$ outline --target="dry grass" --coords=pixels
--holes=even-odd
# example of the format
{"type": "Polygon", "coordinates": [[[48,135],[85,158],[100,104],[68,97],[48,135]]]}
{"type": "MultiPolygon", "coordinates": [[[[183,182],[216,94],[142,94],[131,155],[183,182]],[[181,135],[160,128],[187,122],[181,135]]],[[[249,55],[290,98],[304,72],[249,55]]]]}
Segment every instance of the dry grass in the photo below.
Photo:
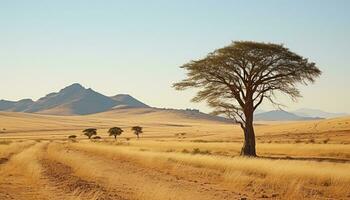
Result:
{"type": "Polygon", "coordinates": [[[11,159],[12,164],[13,162],[13,167],[15,167],[14,171],[19,172],[22,174],[24,174],[32,180],[34,185],[40,178],[41,176],[42,169],[39,163],[38,162],[38,158],[41,154],[41,150],[45,144],[43,143],[38,143],[33,146],[29,148],[26,149],[18,154],[14,155],[11,159]]]}
{"type": "Polygon", "coordinates": [[[97,161],[88,160],[84,158],[73,152],[70,152],[66,150],[62,146],[62,144],[57,144],[53,143],[48,146],[46,158],[57,161],[71,167],[76,175],[84,178],[85,179],[93,180],[97,181],[99,177],[103,177],[102,171],[97,167],[92,167],[97,165],[99,164],[95,162],[97,161]]]}
{"type": "MultiPolygon", "coordinates": [[[[131,126],[138,125],[143,126],[146,133],[142,135],[143,139],[155,140],[168,140],[192,141],[196,140],[203,141],[229,141],[242,142],[242,132],[239,126],[200,119],[195,119],[175,112],[163,111],[153,111],[145,109],[122,109],[93,115],[79,116],[56,116],[35,114],[15,113],[0,112],[0,124],[6,125],[6,131],[0,134],[0,138],[7,139],[66,139],[70,135],[77,135],[78,139],[87,138],[82,135],[81,131],[85,128],[93,127],[98,128],[99,135],[103,138],[109,138],[107,132],[108,128],[115,126],[122,127],[125,131],[121,138],[136,138],[130,130],[131,126]],[[179,136],[182,133],[186,134],[179,136]]],[[[300,122],[278,123],[257,122],[255,127],[258,143],[276,143],[280,142],[287,143],[295,143],[299,141],[302,143],[309,143],[313,140],[317,143],[323,144],[325,142],[333,144],[350,144],[350,137],[347,136],[350,131],[350,117],[343,117],[334,119],[300,122]]]]}
{"type": "MultiPolygon", "coordinates": [[[[5,152],[1,151],[2,154],[7,153],[16,153],[11,158],[9,162],[0,170],[1,178],[5,178],[9,176],[13,176],[15,178],[21,180],[20,184],[30,188],[30,192],[35,198],[42,199],[56,199],[79,200],[87,199],[92,200],[96,200],[98,196],[94,193],[87,194],[81,191],[75,191],[71,194],[60,193],[57,197],[57,190],[49,183],[47,181],[43,175],[43,169],[40,163],[44,153],[43,150],[48,144],[47,142],[37,143],[30,141],[26,141],[28,142],[12,143],[8,146],[11,147],[5,152]]],[[[4,180],[0,180],[0,183],[4,184],[4,180]]]]}
{"type": "Polygon", "coordinates": [[[242,134],[238,126],[182,116],[175,112],[151,112],[141,109],[122,110],[84,116],[55,116],[15,113],[0,113],[0,123],[6,125],[6,130],[0,134],[0,158],[4,158],[0,168],[0,193],[8,188],[5,183],[12,182],[19,187],[13,189],[14,193],[29,191],[50,199],[55,199],[55,194],[63,195],[67,199],[97,199],[109,192],[119,194],[128,199],[235,199],[243,196],[252,199],[265,197],[283,199],[316,199],[321,198],[345,199],[350,198],[350,144],[350,117],[334,119],[304,122],[278,123],[267,123],[256,125],[257,149],[259,156],[276,159],[252,159],[237,157],[241,148],[242,134]],[[103,189],[89,190],[78,189],[74,191],[63,191],[49,180],[42,161],[46,159],[61,163],[71,168],[75,176],[88,181],[103,189]],[[98,133],[103,139],[98,142],[87,141],[80,131],[88,127],[98,127],[98,133]],[[125,131],[117,143],[107,135],[107,129],[113,126],[121,126],[125,131]],[[136,140],[129,128],[134,125],[144,126],[144,133],[140,140],[136,140]],[[78,135],[76,144],[67,140],[68,135],[78,135]],[[279,160],[275,158],[282,158],[286,160],[279,160]]]}
{"type": "MultiPolygon", "coordinates": [[[[325,158],[333,158],[350,159],[350,145],[336,144],[305,144],[301,143],[297,144],[259,143],[257,145],[257,151],[260,156],[270,156],[274,157],[283,156],[302,157],[325,158]]],[[[191,151],[197,148],[203,151],[209,151],[213,154],[218,155],[234,156],[238,156],[243,143],[231,142],[200,142],[178,141],[155,141],[143,140],[141,141],[120,142],[116,144],[137,147],[154,151],[158,151],[165,152],[173,151],[180,152],[184,150],[191,151]]]]}
{"type": "MultiPolygon", "coordinates": [[[[18,181],[20,181],[17,187],[27,190],[29,186],[33,196],[41,196],[49,199],[52,195],[48,187],[43,182],[41,178],[42,169],[38,161],[38,157],[40,156],[42,147],[46,144],[41,143],[37,143],[31,146],[18,144],[16,145],[21,145],[21,149],[16,151],[17,154],[13,155],[9,161],[4,167],[0,169],[1,176],[4,180],[0,180],[0,183],[3,185],[6,178],[11,177],[15,177],[14,184],[17,184],[18,181]]],[[[21,192],[25,193],[28,191],[23,191],[21,192]]]]}
{"type": "Polygon", "coordinates": [[[97,144],[72,144],[72,146],[78,149],[95,153],[112,158],[116,156],[135,161],[142,165],[145,165],[152,168],[165,168],[169,165],[176,163],[184,165],[192,165],[202,168],[209,168],[219,170],[223,172],[225,181],[234,187],[243,188],[252,183],[256,187],[261,187],[269,185],[273,188],[278,188],[286,197],[292,194],[296,194],[300,195],[301,190],[306,190],[310,187],[314,187],[311,192],[319,192],[328,197],[344,197],[343,194],[350,194],[350,190],[348,186],[350,183],[350,164],[325,163],[306,161],[273,160],[263,159],[253,159],[237,157],[232,158],[202,155],[194,155],[170,152],[171,153],[146,151],[139,151],[131,147],[125,147],[97,144]],[[300,185],[300,187],[292,187],[290,184],[300,185]],[[283,181],[288,180],[287,184],[283,181]]]}
{"type": "MultiPolygon", "coordinates": [[[[109,190],[112,190],[114,185],[118,185],[122,182],[126,185],[132,185],[135,191],[127,197],[133,199],[145,200],[154,199],[152,200],[175,199],[194,199],[194,196],[185,192],[171,187],[165,183],[154,182],[147,179],[147,173],[142,176],[125,172],[123,169],[119,169],[110,162],[106,162],[98,158],[93,158],[78,152],[70,150],[67,151],[66,144],[54,144],[50,144],[48,148],[48,153],[47,158],[58,161],[72,168],[75,175],[87,180],[92,181],[101,185],[109,190]],[[153,189],[157,187],[157,191],[153,189]]],[[[99,198],[98,194],[96,198],[99,198]]]]}
{"type": "Polygon", "coordinates": [[[33,145],[35,143],[32,141],[27,141],[23,142],[9,142],[5,144],[0,145],[0,157],[4,158],[10,156],[12,154],[17,153],[22,151],[29,146],[33,145]]]}

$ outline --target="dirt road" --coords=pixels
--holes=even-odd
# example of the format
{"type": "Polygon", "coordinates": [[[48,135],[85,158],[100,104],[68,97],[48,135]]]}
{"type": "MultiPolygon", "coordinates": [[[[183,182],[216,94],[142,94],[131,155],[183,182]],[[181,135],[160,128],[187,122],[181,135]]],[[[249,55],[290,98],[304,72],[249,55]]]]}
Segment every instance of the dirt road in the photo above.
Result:
{"type": "Polygon", "coordinates": [[[99,155],[70,147],[64,144],[53,144],[43,142],[33,145],[29,145],[16,152],[12,152],[6,157],[1,158],[0,169],[1,176],[0,183],[0,199],[14,199],[19,200],[38,199],[96,199],[107,200],[114,199],[118,200],[131,199],[239,199],[248,194],[240,194],[221,184],[220,183],[220,174],[216,171],[209,172],[196,167],[183,165],[180,167],[175,164],[173,168],[163,169],[146,167],[137,163],[117,157],[112,159],[99,155]],[[63,161],[67,158],[76,158],[82,161],[86,161],[78,166],[73,162],[63,161]],[[61,157],[49,152],[51,145],[55,147],[51,152],[55,151],[60,153],[61,157]],[[205,177],[202,173],[206,173],[205,177]]]}

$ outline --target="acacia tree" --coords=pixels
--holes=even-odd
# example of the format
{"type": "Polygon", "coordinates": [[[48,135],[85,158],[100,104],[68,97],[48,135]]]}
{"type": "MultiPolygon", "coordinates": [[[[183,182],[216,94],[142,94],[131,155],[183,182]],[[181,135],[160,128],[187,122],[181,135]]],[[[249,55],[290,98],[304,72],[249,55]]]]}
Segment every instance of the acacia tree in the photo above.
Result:
{"type": "Polygon", "coordinates": [[[241,151],[241,155],[250,156],[256,156],[255,141],[255,136],[253,124],[253,115],[258,106],[266,99],[275,105],[279,105],[276,99],[276,94],[280,93],[285,94],[295,101],[299,97],[301,97],[299,90],[295,87],[300,83],[306,85],[310,82],[314,82],[316,78],[320,76],[321,72],[314,63],[303,57],[292,52],[287,48],[282,45],[269,43],[262,43],[247,41],[236,41],[230,45],[215,51],[209,54],[203,59],[192,61],[182,66],[187,72],[187,78],[179,82],[174,84],[175,89],[180,90],[191,88],[199,88],[198,94],[191,100],[195,102],[206,101],[208,105],[214,108],[213,114],[224,114],[235,122],[239,124],[244,133],[244,143],[241,151]]]}
{"type": "Polygon", "coordinates": [[[139,135],[142,133],[143,133],[142,127],[138,126],[134,126],[133,128],[132,126],[132,131],[134,131],[134,133],[137,137],[137,139],[139,139],[139,135]]]}
{"type": "Polygon", "coordinates": [[[121,128],[117,127],[113,127],[108,130],[109,136],[114,136],[114,137],[116,141],[117,136],[122,134],[123,132],[123,130],[121,128]]]}
{"type": "Polygon", "coordinates": [[[86,135],[90,140],[93,135],[97,135],[97,129],[93,128],[89,128],[84,130],[83,131],[84,135],[86,135]]]}

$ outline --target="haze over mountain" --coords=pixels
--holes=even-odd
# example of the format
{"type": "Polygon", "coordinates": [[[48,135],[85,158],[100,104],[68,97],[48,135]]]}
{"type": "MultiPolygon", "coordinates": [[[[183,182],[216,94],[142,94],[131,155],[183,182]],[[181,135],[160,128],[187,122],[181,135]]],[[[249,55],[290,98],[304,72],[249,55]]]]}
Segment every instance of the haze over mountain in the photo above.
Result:
{"type": "Polygon", "coordinates": [[[318,109],[302,108],[294,111],[293,112],[293,113],[303,117],[312,117],[329,118],[340,117],[345,116],[350,114],[344,113],[334,113],[323,111],[318,109]]]}
{"type": "Polygon", "coordinates": [[[110,97],[112,99],[116,101],[121,103],[122,104],[117,106],[135,107],[145,108],[149,107],[149,106],[138,100],[131,96],[127,94],[120,94],[110,97]]]}
{"type": "Polygon", "coordinates": [[[257,121],[298,121],[309,120],[313,120],[322,119],[318,117],[305,117],[297,115],[293,113],[282,110],[272,110],[274,111],[262,112],[254,115],[254,119],[257,121]]]}

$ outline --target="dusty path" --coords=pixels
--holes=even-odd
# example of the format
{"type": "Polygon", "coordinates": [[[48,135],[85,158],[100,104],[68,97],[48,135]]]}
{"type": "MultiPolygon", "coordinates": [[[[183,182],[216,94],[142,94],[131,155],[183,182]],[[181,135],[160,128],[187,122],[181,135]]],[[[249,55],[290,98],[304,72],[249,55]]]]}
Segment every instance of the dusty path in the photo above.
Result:
{"type": "Polygon", "coordinates": [[[183,165],[179,166],[175,163],[173,168],[166,169],[152,168],[140,165],[137,163],[127,160],[121,158],[115,157],[113,159],[81,150],[70,148],[66,155],[72,154],[76,155],[87,160],[98,161],[101,171],[108,172],[113,179],[107,181],[105,184],[111,184],[121,192],[121,195],[125,195],[129,198],[134,199],[131,195],[124,192],[130,190],[134,194],[139,193],[138,198],[143,199],[151,199],[151,195],[154,199],[157,195],[161,199],[240,199],[240,197],[249,196],[246,194],[242,194],[235,191],[231,188],[221,184],[220,172],[213,170],[203,169],[191,166],[187,166],[183,165]],[[176,192],[177,196],[172,196],[172,191],[182,191],[180,192],[176,192]]]}
{"type": "Polygon", "coordinates": [[[40,194],[40,192],[34,189],[34,187],[29,184],[34,182],[24,173],[15,166],[16,165],[15,161],[12,161],[13,158],[22,154],[27,150],[33,148],[34,143],[18,149],[13,149],[13,151],[8,153],[6,157],[1,158],[0,173],[0,199],[20,199],[18,200],[25,199],[35,199],[39,200],[48,198],[47,196],[40,194]]]}
{"type": "Polygon", "coordinates": [[[0,166],[0,199],[30,200],[75,200],[86,199],[83,194],[63,190],[59,187],[52,184],[49,177],[45,175],[41,164],[41,156],[45,154],[47,143],[33,143],[32,145],[28,145],[19,151],[10,152],[6,158],[2,159],[4,161],[0,166]]]}
{"type": "Polygon", "coordinates": [[[41,163],[44,169],[44,173],[43,174],[56,189],[59,189],[68,193],[74,193],[83,199],[92,198],[96,197],[101,200],[121,200],[125,199],[120,196],[114,191],[110,189],[109,190],[98,184],[92,181],[88,181],[81,178],[75,175],[71,167],[56,161],[47,159],[42,159],[41,163]]]}
{"type": "MultiPolygon", "coordinates": [[[[146,157],[134,157],[133,153],[126,154],[118,153],[106,153],[105,149],[98,151],[95,145],[91,145],[58,142],[39,142],[25,147],[21,150],[3,153],[0,160],[0,199],[37,200],[51,199],[56,200],[126,200],[192,200],[196,199],[205,200],[258,199],[284,199],[273,188],[256,186],[253,182],[237,188],[225,180],[224,172],[218,169],[209,168],[194,164],[187,164],[176,161],[169,158],[165,163],[157,163],[158,159],[150,159],[146,157]]],[[[257,179],[262,178],[259,174],[255,174],[257,179]]],[[[310,199],[314,194],[310,194],[310,199]]]]}

